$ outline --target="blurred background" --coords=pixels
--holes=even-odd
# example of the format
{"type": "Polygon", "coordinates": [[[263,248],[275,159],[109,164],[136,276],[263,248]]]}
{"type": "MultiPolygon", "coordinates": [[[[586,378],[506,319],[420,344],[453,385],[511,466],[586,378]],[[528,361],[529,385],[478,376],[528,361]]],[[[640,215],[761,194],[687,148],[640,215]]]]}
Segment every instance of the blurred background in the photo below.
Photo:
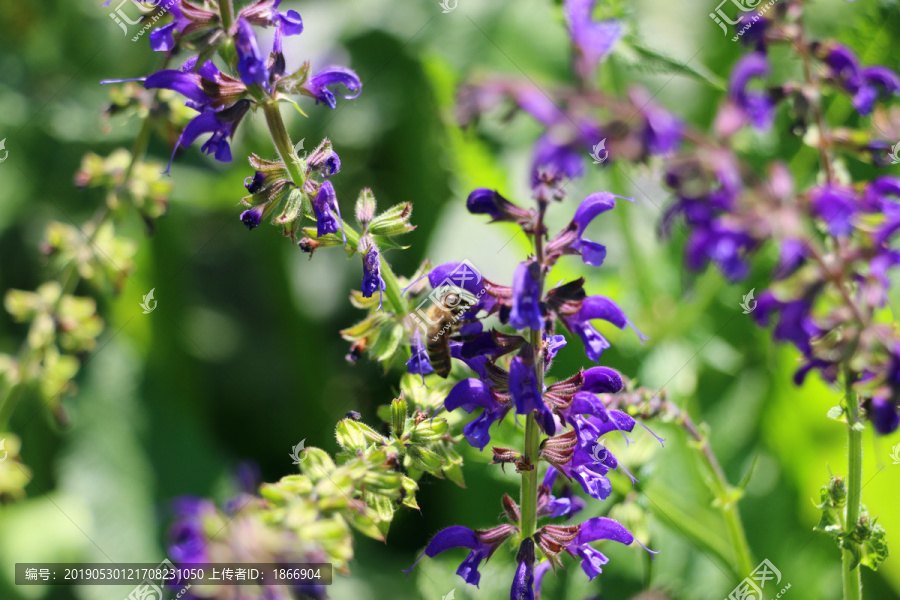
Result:
{"type": "MultiPolygon", "coordinates": [[[[377,425],[376,408],[395,397],[398,375],[363,359],[353,367],[344,360],[349,348],[337,332],[362,317],[347,299],[362,277],[360,259],[324,249],[310,259],[267,224],[249,233],[238,220],[248,152],[274,156],[260,115],[250,115],[237,134],[230,166],[214,162],[194,148],[179,154],[171,173],[175,189],[167,214],[149,238],[138,221],[119,225],[139,242],[135,271],[121,295],[99,300],[106,329],[77,379],[78,392],[64,401],[70,423],[63,429],[30,398],[23,399],[10,425],[34,474],[24,501],[0,506],[0,599],[123,599],[130,589],[117,587],[14,587],[15,562],[160,562],[173,498],[189,494],[225,499],[235,491],[235,471],[249,461],[271,482],[293,471],[290,449],[300,441],[335,452],[334,423],[351,409],[377,425]],[[138,304],[152,287],[159,308],[145,316],[138,304]]],[[[541,89],[570,81],[570,52],[559,5],[543,0],[491,3],[460,0],[456,10],[443,14],[436,0],[284,1],[302,15],[306,31],[286,44],[289,70],[308,58],[314,70],[331,63],[350,65],[364,81],[362,96],[333,110],[304,103],[309,119],[283,108],[292,137],[311,148],[328,135],[342,159],[342,172],[333,179],[345,213],[362,187],[371,187],[381,207],[413,200],[415,231],[404,239],[412,248],[387,254],[397,273],[409,276],[422,261],[472,260],[491,281],[506,282],[529,248],[525,236],[466,213],[464,200],[473,187],[494,187],[513,200],[527,200],[530,152],[541,128],[527,116],[489,120],[465,131],[454,124],[454,93],[460,82],[496,73],[529,80],[541,89]]],[[[603,330],[614,343],[602,361],[649,388],[660,390],[707,427],[712,446],[734,484],[758,461],[740,508],[756,563],[766,558],[780,570],[788,599],[840,598],[840,559],[830,538],[813,532],[820,486],[846,470],[844,427],[824,415],[842,396],[813,376],[798,390],[790,381],[798,360],[794,349],[774,345],[739,307],[743,295],[766,282],[774,256],[764,257],[749,282],[731,287],[714,268],[698,276],[682,268],[683,234],[661,242],[655,231],[668,195],[659,185],[659,164],[625,169],[596,168],[568,187],[570,197],[551,212],[551,226],[565,224],[584,195],[601,189],[636,198],[598,219],[590,237],[605,244],[610,252],[601,270],[564,260],[549,278],[588,277],[587,290],[615,298],[649,340],[641,344],[631,331],[603,330]]],[[[135,138],[139,121],[102,117],[110,92],[99,80],[142,76],[157,69],[160,56],[122,34],[98,0],[0,2],[0,134],[10,155],[0,167],[0,287],[29,290],[51,276],[38,249],[47,221],[83,222],[103,200],[100,191],[75,188],[73,178],[85,151],[105,155],[135,138]]],[[[677,427],[649,423],[667,441],[664,450],[645,432],[628,449],[614,440],[618,457],[640,481],[633,494],[623,473],[614,473],[617,493],[605,503],[591,502],[583,515],[611,514],[645,535],[658,554],[651,563],[640,548],[600,546],[612,558],[603,575],[589,584],[575,563],[544,582],[544,598],[626,599],[652,588],[659,594],[641,598],[722,599],[740,582],[717,553],[728,540],[685,435],[677,427]],[[707,545],[685,539],[690,531],[706,537],[707,545]]],[[[503,492],[517,497],[518,478],[487,465],[489,457],[467,448],[466,489],[427,477],[420,482],[419,511],[401,510],[384,545],[358,535],[352,577],[338,579],[330,591],[333,598],[441,598],[455,588],[455,598],[496,598],[508,595],[512,555],[500,552],[486,565],[479,590],[454,575],[462,550],[423,560],[407,581],[402,575],[434,533],[451,523],[484,528],[495,524],[503,492]]],[[[641,0],[609,9],[627,12],[629,31],[653,48],[722,84],[741,50],[709,18],[713,0],[641,0]]],[[[809,25],[817,35],[836,37],[857,49],[864,62],[900,67],[893,40],[900,39],[900,17],[895,0],[847,2],[810,2],[809,25]]],[[[723,89],[622,51],[601,70],[600,87],[616,94],[639,82],[663,105],[698,127],[708,127],[723,89]]],[[[876,439],[866,431],[863,501],[888,531],[889,544],[900,545],[900,468],[889,457],[900,436],[876,439]]],[[[900,561],[891,555],[876,575],[863,569],[866,599],[900,598],[900,561]]],[[[797,147],[770,134],[746,139],[749,156],[794,159],[797,147]]],[[[577,340],[560,353],[553,374],[565,375],[589,364],[577,340]]],[[[15,354],[26,330],[0,312],[0,350],[15,354]]],[[[508,418],[494,440],[512,442],[522,434],[508,418]]],[[[165,162],[172,148],[156,136],[149,153],[165,162]]]]}

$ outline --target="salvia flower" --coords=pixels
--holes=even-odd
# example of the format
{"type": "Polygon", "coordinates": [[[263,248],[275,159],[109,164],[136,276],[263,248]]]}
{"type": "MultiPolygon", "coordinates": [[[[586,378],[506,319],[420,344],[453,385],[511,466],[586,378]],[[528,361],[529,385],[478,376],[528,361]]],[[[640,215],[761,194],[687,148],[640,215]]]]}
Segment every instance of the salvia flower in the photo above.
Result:
{"type": "Polygon", "coordinates": [[[468,195],[466,206],[471,214],[487,214],[492,218],[492,222],[501,221],[508,221],[529,222],[532,217],[531,212],[518,206],[511,202],[494,190],[486,188],[477,188],[468,195]]]}
{"type": "Polygon", "coordinates": [[[614,20],[595,21],[592,16],[596,0],[566,0],[564,6],[565,15],[569,25],[570,33],[576,52],[576,69],[579,75],[584,78],[589,77],[599,62],[609,54],[614,44],[621,36],[623,31],[621,22],[614,20]]]}
{"type": "Polygon", "coordinates": [[[755,91],[748,88],[753,80],[766,78],[770,70],[765,54],[753,52],[741,58],[734,66],[729,84],[729,97],[734,107],[743,115],[745,121],[751,123],[756,129],[768,129],[772,124],[774,117],[774,103],[767,91],[755,91]]]}
{"type": "Polygon", "coordinates": [[[204,529],[203,523],[206,516],[210,514],[215,514],[216,509],[213,503],[205,499],[193,497],[178,498],[174,503],[174,510],[176,517],[169,531],[170,544],[168,550],[169,557],[177,564],[186,563],[201,563],[208,562],[208,557],[205,551],[209,541],[204,529]]]}
{"type": "Polygon", "coordinates": [[[615,199],[619,198],[633,201],[632,199],[614,195],[608,192],[597,192],[586,197],[581,203],[575,213],[573,221],[577,228],[576,241],[572,244],[572,248],[580,253],[585,264],[593,266],[601,266],[606,257],[606,246],[584,238],[584,233],[589,224],[599,215],[615,207],[615,199]]]}
{"type": "Polygon", "coordinates": [[[452,411],[459,408],[470,414],[477,408],[483,408],[482,414],[465,426],[463,432],[469,444],[482,450],[490,440],[489,428],[492,424],[501,420],[512,407],[508,404],[503,404],[494,396],[489,385],[481,379],[469,378],[458,382],[451,390],[444,402],[445,410],[452,411]]]}
{"type": "Polygon", "coordinates": [[[239,60],[237,68],[241,77],[241,81],[247,85],[262,84],[268,84],[269,74],[266,62],[259,48],[254,30],[248,21],[240,17],[237,22],[237,33],[235,37],[235,46],[239,60]]]}
{"type": "Polygon", "coordinates": [[[876,431],[881,434],[885,435],[895,432],[900,426],[900,413],[897,406],[889,399],[881,396],[876,396],[872,398],[870,409],[870,419],[876,431]]]}
{"type": "Polygon", "coordinates": [[[540,267],[535,261],[520,263],[516,268],[513,281],[513,301],[509,319],[509,324],[517,330],[528,329],[538,331],[543,329],[543,317],[540,305],[540,291],[539,276],[540,267]]]}
{"type": "MultiPolygon", "coordinates": [[[[379,310],[382,310],[383,296],[383,291],[387,287],[381,275],[380,253],[373,245],[366,253],[363,259],[364,274],[361,289],[364,297],[371,297],[377,290],[379,293],[379,310]]],[[[330,186],[330,182],[326,181],[323,187],[326,184],[330,186]]]]}
{"type": "Polygon", "coordinates": [[[334,91],[330,87],[342,86],[349,92],[341,97],[352,100],[360,95],[362,84],[356,73],[349,69],[337,66],[332,66],[321,70],[304,84],[304,90],[310,96],[332,108],[336,108],[336,99],[334,91]]]}
{"type": "MultiPolygon", "coordinates": [[[[582,523],[577,534],[566,549],[569,553],[580,558],[582,568],[591,581],[602,572],[602,566],[608,563],[609,559],[602,553],[591,546],[592,542],[600,540],[612,540],[630,546],[635,540],[634,536],[623,526],[615,520],[605,517],[594,517],[582,523]]],[[[656,553],[647,549],[652,554],[656,553]]]]}
{"type": "Polygon", "coordinates": [[[317,224],[317,237],[337,232],[342,226],[342,220],[340,215],[340,211],[334,188],[331,182],[326,180],[321,185],[312,202],[317,224]]]}
{"type": "MultiPolygon", "coordinates": [[[[466,527],[457,525],[448,527],[437,533],[425,549],[424,554],[431,558],[451,548],[469,548],[471,552],[456,571],[468,584],[478,586],[480,579],[480,573],[478,569],[482,562],[488,560],[497,548],[515,532],[515,528],[511,525],[503,525],[487,530],[473,530],[466,527]]],[[[416,564],[406,570],[407,576],[416,564]]]]}
{"type": "MultiPolygon", "coordinates": [[[[563,315],[562,320],[567,329],[582,338],[588,358],[596,362],[600,360],[604,350],[612,346],[608,340],[595,329],[591,322],[595,319],[604,320],[623,330],[631,324],[622,310],[611,299],[601,296],[592,296],[583,300],[579,309],[573,314],[563,315]]],[[[641,333],[632,326],[639,338],[644,339],[641,333]]]]}
{"type": "Polygon", "coordinates": [[[510,600],[534,600],[534,581],[535,577],[534,568],[535,559],[534,542],[531,538],[525,538],[521,543],[516,557],[517,565],[511,589],[510,600]]]}

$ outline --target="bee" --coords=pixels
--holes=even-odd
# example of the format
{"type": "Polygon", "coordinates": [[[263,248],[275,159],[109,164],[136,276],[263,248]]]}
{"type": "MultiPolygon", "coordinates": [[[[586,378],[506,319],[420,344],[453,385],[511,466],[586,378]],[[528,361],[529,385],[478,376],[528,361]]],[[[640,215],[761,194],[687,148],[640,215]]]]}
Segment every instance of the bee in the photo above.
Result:
{"type": "Polygon", "coordinates": [[[459,316],[477,303],[477,299],[473,295],[455,286],[449,286],[449,289],[437,290],[431,294],[431,298],[440,298],[431,305],[425,315],[427,326],[425,344],[429,361],[436,374],[446,379],[450,373],[451,367],[450,337],[459,327],[459,316]]]}

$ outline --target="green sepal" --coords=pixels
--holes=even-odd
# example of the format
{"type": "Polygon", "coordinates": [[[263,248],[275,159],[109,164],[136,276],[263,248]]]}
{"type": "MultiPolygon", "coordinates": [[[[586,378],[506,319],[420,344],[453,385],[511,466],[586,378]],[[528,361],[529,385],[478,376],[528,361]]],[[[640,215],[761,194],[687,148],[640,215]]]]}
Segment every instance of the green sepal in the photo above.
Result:
{"type": "Polygon", "coordinates": [[[444,437],[449,428],[446,419],[441,418],[437,419],[421,421],[415,428],[410,431],[410,440],[414,443],[418,444],[432,442],[439,440],[444,437]]]}
{"type": "Polygon", "coordinates": [[[403,436],[405,429],[407,414],[407,407],[405,399],[401,396],[401,397],[392,401],[391,408],[391,413],[392,433],[394,437],[399,438],[403,436]]]}
{"type": "Polygon", "coordinates": [[[443,458],[435,452],[422,446],[410,445],[407,449],[407,455],[418,469],[429,472],[433,475],[440,477],[439,473],[445,462],[443,458]]]}
{"type": "Polygon", "coordinates": [[[369,225],[368,230],[372,235],[387,236],[393,236],[407,233],[415,229],[415,226],[409,223],[412,211],[412,204],[409,202],[404,202],[396,205],[388,209],[373,219],[369,225]]]}

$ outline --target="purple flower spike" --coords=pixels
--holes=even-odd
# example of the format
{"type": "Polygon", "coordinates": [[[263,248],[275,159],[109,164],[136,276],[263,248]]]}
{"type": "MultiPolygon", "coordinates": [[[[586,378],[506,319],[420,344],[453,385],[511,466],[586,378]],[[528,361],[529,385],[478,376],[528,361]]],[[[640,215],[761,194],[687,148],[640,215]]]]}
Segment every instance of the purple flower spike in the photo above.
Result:
{"type": "Polygon", "coordinates": [[[880,98],[889,98],[900,91],[900,80],[894,72],[884,66],[873,66],[862,69],[860,73],[861,84],[853,98],[853,105],[862,116],[870,114],[874,108],[875,102],[880,98]]]}
{"type": "Polygon", "coordinates": [[[770,127],[774,118],[774,103],[767,92],[751,91],[747,89],[751,80],[764,78],[768,76],[770,68],[765,55],[759,52],[753,52],[740,59],[734,66],[729,86],[729,94],[732,101],[755,128],[764,130],[770,127]]]}
{"type": "Polygon", "coordinates": [[[247,85],[260,84],[268,84],[269,75],[266,63],[259,48],[255,34],[251,25],[245,18],[239,18],[237,25],[237,34],[235,38],[235,44],[239,60],[237,67],[243,83],[247,85]]]}
{"type": "Polygon", "coordinates": [[[523,262],[518,265],[515,272],[513,282],[513,304],[510,314],[509,324],[517,330],[528,329],[538,331],[542,330],[544,325],[540,305],[540,284],[538,280],[540,268],[536,262],[523,262]]]}
{"type": "Polygon", "coordinates": [[[346,99],[352,99],[358,97],[361,92],[362,83],[354,71],[343,67],[334,66],[323,69],[306,82],[304,89],[319,102],[325,103],[332,109],[336,107],[336,100],[335,93],[328,86],[343,85],[350,94],[341,96],[346,99]]]}
{"type": "Polygon", "coordinates": [[[174,503],[174,510],[176,518],[168,533],[171,542],[168,549],[168,554],[175,563],[203,563],[209,561],[205,549],[209,542],[203,528],[203,523],[205,516],[216,511],[215,507],[209,500],[193,497],[180,497],[174,503]]]}
{"type": "Polygon", "coordinates": [[[622,34],[622,24],[617,20],[594,21],[592,15],[596,0],[565,0],[564,9],[574,47],[576,51],[576,70],[583,79],[589,77],[594,69],[605,56],[609,54],[613,46],[622,34]]]}

